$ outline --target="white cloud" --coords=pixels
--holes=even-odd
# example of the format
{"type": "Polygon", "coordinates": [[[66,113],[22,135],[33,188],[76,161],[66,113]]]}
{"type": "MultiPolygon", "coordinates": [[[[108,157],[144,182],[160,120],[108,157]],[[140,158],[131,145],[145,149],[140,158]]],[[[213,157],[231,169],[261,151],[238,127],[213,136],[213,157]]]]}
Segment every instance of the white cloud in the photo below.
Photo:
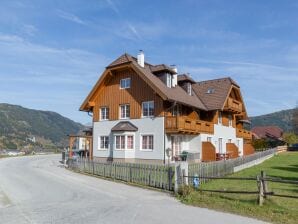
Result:
{"type": "Polygon", "coordinates": [[[61,10],[56,10],[59,17],[60,17],[66,20],[82,25],[86,25],[87,23],[77,16],[68,12],[61,10]]]}
{"type": "Polygon", "coordinates": [[[24,26],[23,24],[22,30],[21,28],[22,32],[23,32],[27,35],[31,36],[35,36],[35,35],[38,30],[36,27],[30,24],[25,24],[24,26]]]}

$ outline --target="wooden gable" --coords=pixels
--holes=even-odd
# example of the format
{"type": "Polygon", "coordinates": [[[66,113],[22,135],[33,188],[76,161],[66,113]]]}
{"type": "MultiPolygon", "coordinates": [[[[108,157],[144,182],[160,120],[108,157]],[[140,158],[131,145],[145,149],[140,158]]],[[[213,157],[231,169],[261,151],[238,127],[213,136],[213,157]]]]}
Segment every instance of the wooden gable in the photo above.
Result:
{"type": "Polygon", "coordinates": [[[102,81],[103,85],[98,86],[98,88],[94,95],[90,98],[93,103],[94,101],[93,114],[93,121],[99,121],[99,112],[101,107],[109,107],[109,120],[119,120],[119,106],[122,104],[130,104],[130,118],[133,119],[141,118],[142,114],[142,102],[147,101],[154,101],[155,111],[155,116],[161,116],[163,111],[163,100],[155,92],[134,70],[129,67],[124,67],[126,68],[118,69],[113,71],[102,81]],[[120,80],[126,78],[131,78],[131,87],[126,89],[120,89],[120,80]]]}

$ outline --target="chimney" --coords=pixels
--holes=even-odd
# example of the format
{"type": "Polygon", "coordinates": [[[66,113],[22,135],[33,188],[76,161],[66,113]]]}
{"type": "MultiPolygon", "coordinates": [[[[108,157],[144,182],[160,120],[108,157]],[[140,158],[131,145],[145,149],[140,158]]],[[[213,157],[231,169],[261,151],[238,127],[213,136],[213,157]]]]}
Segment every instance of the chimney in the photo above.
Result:
{"type": "Polygon", "coordinates": [[[170,66],[175,73],[177,74],[178,73],[177,66],[175,65],[170,65],[170,66]]]}
{"type": "Polygon", "coordinates": [[[175,87],[177,85],[178,81],[178,76],[177,78],[178,74],[178,73],[176,65],[172,65],[170,66],[175,73],[175,74],[172,75],[172,87],[175,87]]]}
{"type": "Polygon", "coordinates": [[[138,64],[142,67],[144,67],[144,52],[141,50],[140,50],[137,56],[137,60],[138,64]]]}

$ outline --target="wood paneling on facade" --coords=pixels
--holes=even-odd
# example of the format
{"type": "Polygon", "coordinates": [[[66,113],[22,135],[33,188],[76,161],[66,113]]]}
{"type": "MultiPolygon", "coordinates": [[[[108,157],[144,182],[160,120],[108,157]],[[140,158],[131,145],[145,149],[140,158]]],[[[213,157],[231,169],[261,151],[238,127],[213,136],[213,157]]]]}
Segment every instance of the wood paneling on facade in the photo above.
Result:
{"type": "Polygon", "coordinates": [[[226,150],[229,155],[229,158],[237,158],[239,155],[238,147],[233,143],[226,143],[226,150]]]}
{"type": "Polygon", "coordinates": [[[249,155],[254,153],[255,151],[254,147],[250,144],[245,143],[243,146],[243,154],[244,156],[249,155]]]}
{"type": "Polygon", "coordinates": [[[210,142],[202,142],[202,157],[201,157],[203,162],[214,161],[216,160],[216,150],[214,145],[210,142]]]}
{"type": "Polygon", "coordinates": [[[154,106],[155,116],[163,116],[163,102],[161,98],[150,88],[148,84],[133,71],[129,69],[127,69],[117,72],[113,72],[112,76],[99,93],[95,98],[95,105],[93,109],[93,121],[99,121],[99,111],[101,107],[109,107],[109,120],[119,120],[119,105],[124,104],[130,104],[130,119],[136,119],[141,118],[142,114],[142,102],[147,101],[154,101],[154,106]],[[120,89],[120,80],[125,78],[131,78],[131,87],[126,89],[120,89]]]}

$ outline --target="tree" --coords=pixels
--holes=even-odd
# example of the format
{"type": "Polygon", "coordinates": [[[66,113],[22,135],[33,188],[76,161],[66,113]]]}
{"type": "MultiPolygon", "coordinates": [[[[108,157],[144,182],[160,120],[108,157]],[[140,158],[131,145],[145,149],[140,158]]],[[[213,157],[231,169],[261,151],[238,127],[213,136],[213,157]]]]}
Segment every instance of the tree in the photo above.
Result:
{"type": "Polygon", "coordinates": [[[284,133],[283,135],[283,139],[288,145],[292,145],[293,144],[298,143],[298,135],[294,134],[296,133],[290,132],[292,133],[284,133]]]}
{"type": "Polygon", "coordinates": [[[294,110],[292,117],[293,130],[296,135],[298,135],[298,106],[296,106],[296,108],[294,110]]]}

